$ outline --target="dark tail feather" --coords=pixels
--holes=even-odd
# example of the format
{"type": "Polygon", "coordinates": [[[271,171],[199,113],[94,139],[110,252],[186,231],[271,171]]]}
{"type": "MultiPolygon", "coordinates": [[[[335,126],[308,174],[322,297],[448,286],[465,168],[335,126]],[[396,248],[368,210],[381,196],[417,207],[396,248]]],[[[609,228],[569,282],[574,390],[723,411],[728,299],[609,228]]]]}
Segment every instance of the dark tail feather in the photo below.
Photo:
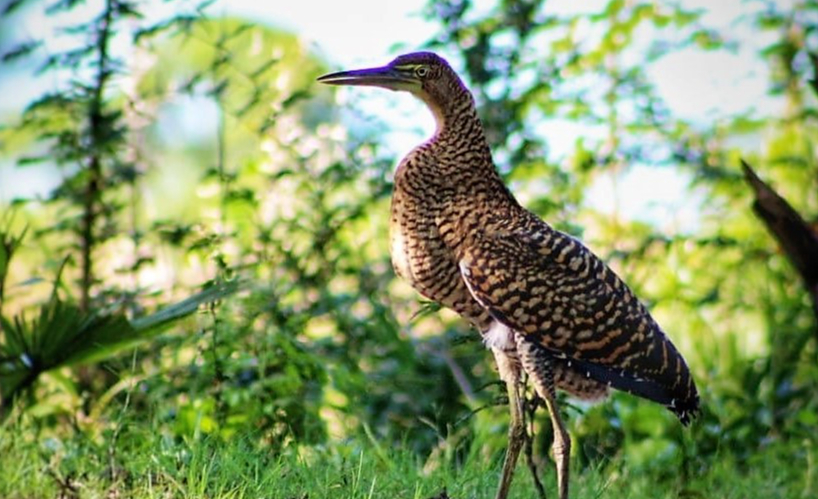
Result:
{"type": "Polygon", "coordinates": [[[700,403],[698,394],[695,387],[690,379],[689,386],[681,387],[669,387],[657,381],[634,375],[621,368],[612,368],[582,360],[570,359],[562,359],[568,366],[582,373],[587,377],[592,378],[613,388],[662,404],[677,416],[682,424],[687,426],[700,410],[700,403]]]}

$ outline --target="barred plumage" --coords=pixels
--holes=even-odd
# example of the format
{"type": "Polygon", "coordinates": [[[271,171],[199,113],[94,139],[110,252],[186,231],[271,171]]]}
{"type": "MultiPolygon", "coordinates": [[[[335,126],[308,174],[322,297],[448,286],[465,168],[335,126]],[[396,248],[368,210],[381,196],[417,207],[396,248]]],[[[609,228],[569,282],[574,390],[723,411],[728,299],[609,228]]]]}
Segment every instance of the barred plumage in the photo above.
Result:
{"type": "Polygon", "coordinates": [[[369,85],[411,92],[427,104],[438,122],[435,135],[404,158],[396,171],[390,228],[392,261],[396,272],[424,296],[456,311],[476,326],[495,355],[501,375],[508,385],[512,421],[507,454],[497,498],[505,498],[517,456],[522,418],[518,389],[521,368],[531,378],[538,394],[546,400],[554,425],[560,499],[567,498],[569,442],[557,409],[554,388],[562,389],[580,398],[595,399],[606,395],[610,386],[664,404],[686,424],[699,408],[698,393],[685,361],[630,289],[594,254],[573,237],[557,231],[518,204],[497,173],[472,96],[448,64],[435,54],[423,52],[403,55],[381,68],[343,72],[324,76],[318,80],[330,84],[369,85]]]}

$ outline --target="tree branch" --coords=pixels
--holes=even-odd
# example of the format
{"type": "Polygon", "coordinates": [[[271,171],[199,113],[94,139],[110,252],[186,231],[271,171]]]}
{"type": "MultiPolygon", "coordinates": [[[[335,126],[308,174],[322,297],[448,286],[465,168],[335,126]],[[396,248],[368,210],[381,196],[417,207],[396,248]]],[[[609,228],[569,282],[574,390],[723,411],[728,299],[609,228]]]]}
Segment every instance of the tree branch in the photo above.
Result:
{"type": "Polygon", "coordinates": [[[745,178],[755,192],[755,200],[753,204],[753,210],[764,223],[783,249],[788,258],[804,280],[806,287],[812,298],[814,312],[818,321],[818,235],[790,204],[767,184],[761,180],[748,163],[742,160],[742,167],[745,178]]]}

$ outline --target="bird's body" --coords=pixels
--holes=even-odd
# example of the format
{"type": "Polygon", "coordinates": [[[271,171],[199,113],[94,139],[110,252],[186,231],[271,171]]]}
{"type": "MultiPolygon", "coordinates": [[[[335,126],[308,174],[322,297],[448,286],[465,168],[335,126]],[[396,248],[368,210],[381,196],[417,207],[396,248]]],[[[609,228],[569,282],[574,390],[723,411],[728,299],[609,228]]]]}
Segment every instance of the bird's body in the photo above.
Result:
{"type": "Polygon", "coordinates": [[[401,56],[384,68],[338,73],[321,78],[328,83],[373,85],[413,92],[429,106],[438,122],[435,135],[404,158],[396,171],[390,229],[392,261],[397,274],[408,281],[420,294],[457,312],[475,326],[493,352],[509,391],[512,420],[509,447],[498,497],[505,497],[520,444],[521,414],[518,387],[521,370],[530,376],[539,395],[546,400],[554,425],[561,499],[567,497],[567,457],[570,445],[556,406],[554,388],[560,388],[580,398],[601,398],[612,386],[666,405],[686,424],[698,408],[698,393],[683,358],[633,293],[603,262],[577,240],[554,229],[519,204],[498,175],[471,94],[444,60],[429,52],[401,56]]]}
{"type": "MultiPolygon", "coordinates": [[[[473,151],[468,144],[458,144],[456,135],[449,139],[440,137],[418,147],[402,160],[395,174],[390,226],[390,252],[396,274],[407,281],[423,296],[455,311],[473,324],[482,333],[486,346],[499,346],[514,356],[513,338],[502,337],[507,333],[502,330],[498,335],[492,325],[496,322],[487,308],[479,303],[470,291],[461,273],[459,262],[475,235],[516,221],[525,212],[508,191],[494,168],[486,140],[479,141],[473,151]],[[438,151],[446,149],[466,150],[462,156],[451,157],[451,165],[439,165],[450,160],[438,151]],[[475,168],[463,168],[464,163],[475,168]]],[[[607,395],[609,386],[572,369],[564,361],[555,365],[555,380],[558,387],[579,398],[598,399],[607,395]]],[[[461,121],[476,122],[476,114],[470,117],[461,117],[461,121]]],[[[481,128],[475,128],[472,133],[482,135],[481,128]]]]}

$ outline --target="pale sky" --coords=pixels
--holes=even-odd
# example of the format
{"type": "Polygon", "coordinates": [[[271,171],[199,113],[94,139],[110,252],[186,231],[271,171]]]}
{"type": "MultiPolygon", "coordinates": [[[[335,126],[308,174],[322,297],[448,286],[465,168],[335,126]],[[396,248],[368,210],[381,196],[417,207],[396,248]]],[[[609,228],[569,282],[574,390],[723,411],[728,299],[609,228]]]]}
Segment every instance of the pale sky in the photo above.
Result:
{"type": "MultiPolygon", "coordinates": [[[[213,6],[209,13],[237,15],[257,20],[297,33],[304,42],[332,66],[340,69],[385,64],[398,53],[415,50],[432,37],[438,28],[435,23],[424,20],[421,12],[427,0],[403,0],[396,2],[377,0],[277,0],[262,2],[251,0],[231,0],[213,6]]],[[[656,81],[660,94],[677,114],[685,118],[703,121],[715,121],[753,105],[762,113],[774,112],[780,104],[766,97],[767,71],[765,64],[754,55],[768,40],[745,28],[739,29],[735,20],[762,7],[762,2],[748,2],[740,0],[682,0],[685,7],[706,9],[704,22],[742,41],[745,51],[736,53],[725,51],[705,53],[695,50],[682,51],[665,57],[650,69],[650,76],[656,81]]],[[[382,137],[387,147],[399,156],[429,135],[434,127],[431,117],[421,104],[409,96],[376,89],[342,89],[339,94],[341,101],[353,104],[365,113],[385,119],[389,126],[382,137]]],[[[673,173],[636,169],[619,184],[622,190],[640,192],[640,196],[620,196],[619,207],[624,215],[640,213],[646,204],[670,200],[685,203],[684,195],[673,173]]],[[[22,76],[12,79],[0,75],[0,95],[13,96],[20,102],[27,102],[49,84],[48,78],[33,84],[22,76]]],[[[593,133],[583,127],[545,126],[537,130],[546,135],[557,157],[568,152],[559,148],[561,144],[572,144],[575,136],[593,133]]],[[[11,27],[20,33],[36,36],[52,24],[48,18],[34,14],[26,17],[11,27]]],[[[20,171],[0,163],[0,199],[11,198],[12,185],[20,185],[20,171]]],[[[572,0],[548,0],[546,7],[555,11],[584,8],[595,12],[608,0],[586,0],[579,4],[572,0]]],[[[594,193],[597,209],[610,209],[614,194],[604,185],[598,185],[594,193]]],[[[494,0],[475,0],[474,10],[481,11],[494,4],[494,0]]],[[[100,0],[89,0],[87,8],[93,10],[100,0]]],[[[791,5],[795,0],[779,0],[779,6],[791,5]]],[[[39,182],[27,182],[28,187],[36,188],[39,182]]],[[[672,205],[667,210],[678,211],[680,206],[672,205]]],[[[454,54],[441,54],[453,59],[454,54]]]]}
{"type": "MultiPolygon", "coordinates": [[[[755,54],[772,40],[736,23],[740,18],[763,7],[762,2],[749,3],[743,0],[682,0],[686,8],[705,10],[702,20],[705,24],[729,34],[742,42],[740,52],[721,51],[706,53],[695,49],[681,51],[665,57],[650,69],[650,76],[657,84],[660,95],[678,116],[701,122],[712,122],[754,106],[760,114],[775,113],[781,104],[766,97],[768,74],[766,65],[755,54]]],[[[398,52],[415,50],[434,35],[438,26],[419,15],[426,0],[404,0],[397,2],[370,0],[351,0],[343,2],[326,2],[319,0],[300,0],[281,10],[250,0],[230,3],[231,11],[250,14],[297,32],[332,64],[344,69],[384,64],[398,52]]],[[[684,181],[675,170],[635,167],[617,182],[618,196],[614,193],[612,181],[599,181],[588,195],[596,209],[608,213],[616,206],[623,217],[658,220],[670,219],[675,229],[692,227],[698,218],[698,200],[684,189],[684,181]]],[[[371,89],[341,89],[340,96],[343,101],[352,101],[366,112],[386,119],[390,126],[382,136],[383,142],[399,157],[429,135],[434,127],[433,121],[421,104],[409,96],[371,89]]],[[[593,133],[581,126],[569,126],[560,123],[542,127],[553,153],[558,157],[567,154],[576,137],[593,133]]],[[[609,0],[548,0],[545,7],[556,12],[586,9],[590,12],[599,11],[609,0]]],[[[474,11],[483,11],[496,3],[492,0],[476,0],[473,4],[474,11]]],[[[795,0],[778,0],[780,6],[792,5],[795,0]]]]}

